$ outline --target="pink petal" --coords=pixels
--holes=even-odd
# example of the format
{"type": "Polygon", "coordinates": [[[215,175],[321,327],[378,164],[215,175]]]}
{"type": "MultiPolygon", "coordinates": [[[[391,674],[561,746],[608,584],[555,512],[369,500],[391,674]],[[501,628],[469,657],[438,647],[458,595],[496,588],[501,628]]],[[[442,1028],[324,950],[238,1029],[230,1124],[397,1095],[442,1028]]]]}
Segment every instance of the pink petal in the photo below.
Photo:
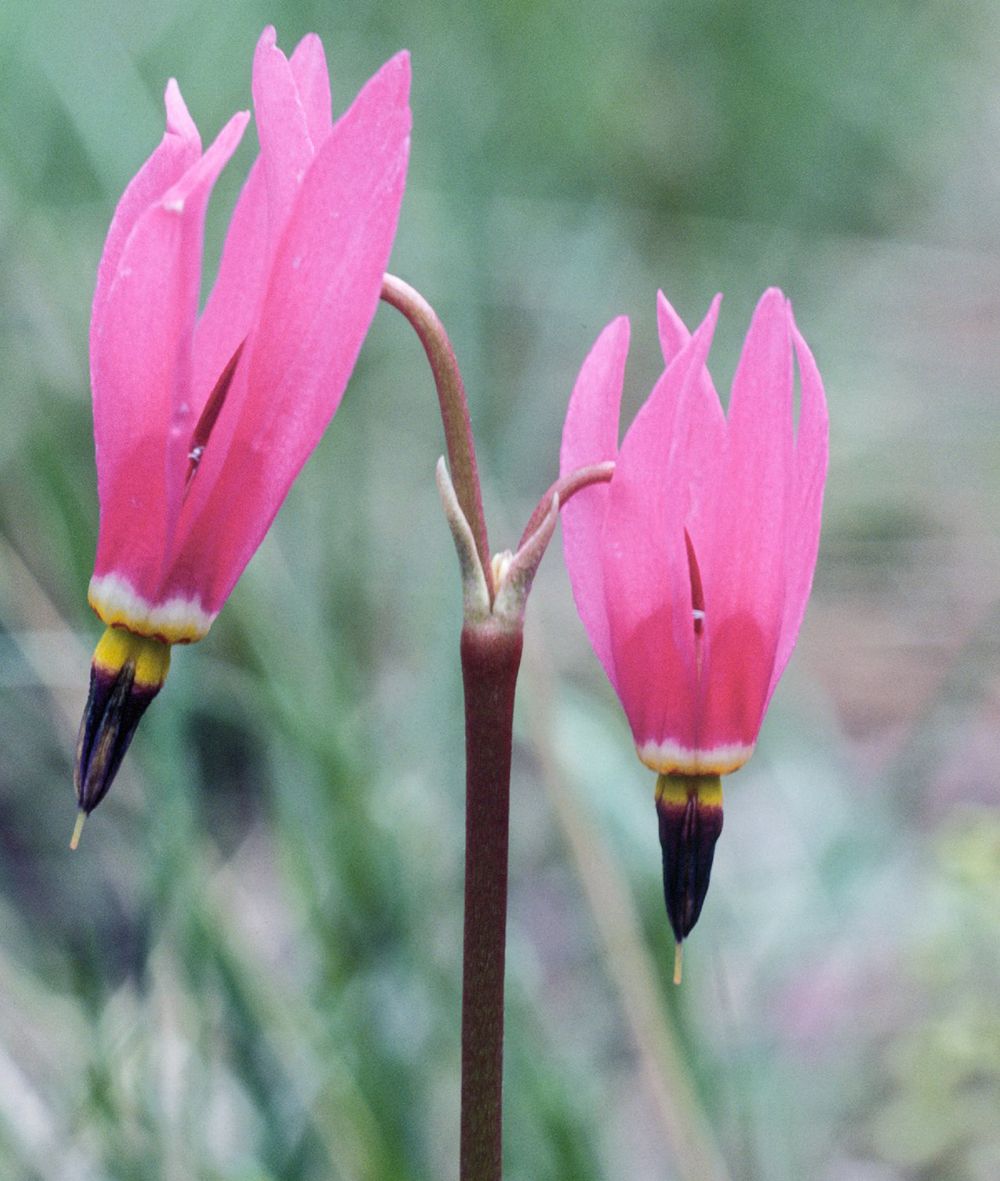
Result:
{"type": "Polygon", "coordinates": [[[195,416],[200,413],[215,383],[240,344],[247,338],[256,319],[265,284],[268,264],[267,237],[268,231],[267,194],[263,159],[259,156],[252,167],[236,204],[226,237],[217,277],[196,328],[194,345],[192,405],[195,416]]]}
{"type": "Polygon", "coordinates": [[[136,219],[95,309],[91,329],[91,365],[101,521],[95,574],[113,571],[131,579],[134,590],[146,595],[157,579],[171,525],[171,491],[167,479],[169,449],[177,447],[188,412],[190,345],[199,292],[204,211],[209,193],[217,175],[237,145],[248,118],[245,113],[234,116],[205,154],[136,219]]]}
{"type": "Polygon", "coordinates": [[[692,446],[700,448],[699,423],[704,424],[706,403],[697,390],[713,336],[719,302],[717,297],[702,325],[663,375],[626,434],[617,461],[602,538],[605,589],[613,662],[613,679],[638,743],[671,741],[686,747],[693,742],[697,686],[691,582],[684,531],[690,504],[692,446]]]}
{"type": "MultiPolygon", "coordinates": [[[[657,317],[659,337],[665,366],[669,366],[690,339],[691,335],[683,321],[662,292],[657,291],[657,317]]],[[[718,412],[714,417],[721,426],[723,416],[715,387],[707,367],[705,367],[700,376],[698,389],[701,397],[712,401],[718,412]]]]}
{"type": "MultiPolygon", "coordinates": [[[[720,468],[726,445],[726,420],[707,366],[703,365],[678,421],[671,462],[682,462],[687,473],[689,500],[685,526],[691,538],[699,563],[704,542],[709,530],[709,520],[718,492],[720,468]]],[[[662,350],[668,367],[691,339],[690,333],[663,294],[658,292],[657,311],[662,350]]],[[[721,300],[721,296],[716,296],[715,308],[721,300]]]]}
{"type": "Polygon", "coordinates": [[[794,473],[794,448],[792,407],[791,316],[782,292],[772,289],[762,296],[752,320],[735,377],[728,418],[728,444],[704,539],[698,542],[706,604],[705,674],[700,741],[706,747],[753,743],[763,716],[785,610],[785,556],[794,473]]]}
{"type": "Polygon", "coordinates": [[[810,350],[793,321],[792,335],[800,376],[801,400],[798,431],[795,449],[795,477],[785,557],[786,583],[785,608],[776,658],[768,693],[768,701],[791,655],[810,593],[819,544],[823,496],[828,460],[828,413],[822,381],[810,350]]]}
{"type": "Polygon", "coordinates": [[[163,139],[127,187],[116,208],[106,240],[99,268],[93,303],[92,327],[102,313],[127,239],[138,218],[174,184],[201,155],[201,142],[197,129],[188,112],[176,81],[170,78],[165,92],[166,128],[163,139]]]}
{"type": "Polygon", "coordinates": [[[273,252],[285,228],[300,187],[317,151],[309,134],[306,114],[290,64],[275,42],[275,30],[269,26],[261,36],[255,54],[253,72],[253,95],[267,188],[269,254],[273,252]]]}
{"type": "Polygon", "coordinates": [[[261,149],[240,195],[227,234],[217,278],[197,328],[195,348],[195,379],[193,404],[199,412],[212,387],[257,318],[273,254],[295,198],[301,179],[332,126],[327,68],[320,39],[314,33],[302,38],[289,63],[275,45],[275,29],[268,27],[261,36],[256,50],[254,79],[261,149]]]}
{"type": "MultiPolygon", "coordinates": [[[[583,364],[570,399],[562,437],[560,473],[564,477],[577,469],[616,458],[620,404],[629,342],[629,321],[621,316],[604,329],[583,364]]],[[[600,552],[602,529],[610,492],[609,484],[597,484],[578,492],[561,511],[565,560],[577,608],[595,652],[611,678],[613,674],[600,552]]]]}
{"type": "Polygon", "coordinates": [[[294,479],[337,408],[376,307],[396,227],[405,179],[409,145],[409,58],[405,53],[396,56],[373,77],[327,138],[304,179],[277,250],[257,324],[208,447],[184,509],[185,537],[180,541],[164,593],[198,594],[206,610],[218,610],[263,536],[294,479]]]}
{"type": "Polygon", "coordinates": [[[754,610],[740,610],[724,616],[712,625],[711,607],[706,597],[706,625],[696,743],[700,750],[708,752],[737,748],[751,749],[756,741],[767,704],[768,685],[774,662],[774,640],[772,635],[763,631],[754,610]]]}
{"type": "Polygon", "coordinates": [[[290,64],[306,119],[310,137],[316,151],[321,146],[332,126],[330,84],[322,42],[316,34],[309,33],[301,40],[291,56],[290,64]]]}
{"type": "Polygon", "coordinates": [[[661,290],[657,292],[657,323],[664,363],[668,367],[689,341],[691,335],[683,321],[661,290]]]}

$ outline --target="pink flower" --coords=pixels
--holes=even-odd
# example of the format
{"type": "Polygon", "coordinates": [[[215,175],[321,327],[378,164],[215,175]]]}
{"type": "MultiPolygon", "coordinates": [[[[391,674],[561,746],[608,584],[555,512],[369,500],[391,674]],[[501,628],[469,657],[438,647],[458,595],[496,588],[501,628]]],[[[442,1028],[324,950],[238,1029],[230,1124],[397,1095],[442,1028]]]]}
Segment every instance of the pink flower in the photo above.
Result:
{"type": "Polygon", "coordinates": [[[91,364],[101,530],[89,602],[105,622],[172,642],[198,639],[206,633],[337,407],[376,308],[404,188],[409,140],[409,56],[398,54],[371,79],[342,119],[331,121],[329,85],[321,42],[314,34],[303,39],[289,61],[276,46],[272,27],[260,37],[254,59],[253,90],[261,148],[232,217],[218,276],[202,315],[198,316],[204,212],[213,183],[234,150],[250,116],[237,113],[205,152],[174,80],[167,86],[167,134],[125,192],[115,212],[99,269],[91,327],[91,364]],[[220,406],[209,397],[225,374],[220,406]]]}
{"type": "MultiPolygon", "coordinates": [[[[273,519],[287,491],[336,411],[377,305],[403,193],[409,148],[409,58],[401,52],[374,75],[338,122],[331,120],[329,82],[320,38],[309,34],[287,60],[269,27],[259,39],[253,63],[253,92],[260,148],[230,223],[216,281],[203,312],[198,315],[204,214],[213,184],[239,142],[250,115],[237,113],[205,152],[174,79],[166,89],[166,134],[119,201],[105,244],[94,297],[90,342],[100,518],[97,556],[88,599],[105,624],[154,643],[190,642],[204,636],[273,519]]],[[[89,812],[109,784],[108,765],[124,753],[120,724],[107,758],[98,744],[98,720],[84,718],[77,782],[82,808],[89,812]]],[[[109,685],[128,663],[152,677],[167,655],[118,638],[94,659],[109,685]]]]}
{"type": "Polygon", "coordinates": [[[610,459],[617,464],[612,481],[580,492],[563,510],[565,554],[576,603],[591,642],[623,704],[641,760],[660,775],[661,833],[664,808],[669,804],[688,811],[688,800],[717,803],[721,830],[721,799],[717,777],[740,767],[751,755],[769,701],[794,645],[810,591],[818,545],[828,439],[827,411],[820,375],[780,290],[764,293],[752,318],[725,414],[705,365],[718,313],[719,296],[693,337],[661,293],[658,304],[659,331],[666,369],[618,447],[618,415],[629,335],[628,320],[618,318],[605,329],[583,365],[571,398],[562,441],[561,472],[610,459]],[[793,356],[797,359],[801,392],[797,428],[793,394],[793,356]]]}

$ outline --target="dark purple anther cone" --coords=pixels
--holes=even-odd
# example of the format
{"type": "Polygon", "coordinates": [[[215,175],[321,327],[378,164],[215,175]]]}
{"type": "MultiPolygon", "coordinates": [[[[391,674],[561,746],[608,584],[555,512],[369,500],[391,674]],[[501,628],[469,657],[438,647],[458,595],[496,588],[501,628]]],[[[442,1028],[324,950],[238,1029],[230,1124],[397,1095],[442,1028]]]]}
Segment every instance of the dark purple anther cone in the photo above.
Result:
{"type": "Polygon", "coordinates": [[[662,856],[664,895],[668,915],[678,945],[686,938],[697,922],[708,890],[716,843],[722,831],[723,819],[721,783],[719,776],[660,775],[657,784],[656,800],[662,856]]]}

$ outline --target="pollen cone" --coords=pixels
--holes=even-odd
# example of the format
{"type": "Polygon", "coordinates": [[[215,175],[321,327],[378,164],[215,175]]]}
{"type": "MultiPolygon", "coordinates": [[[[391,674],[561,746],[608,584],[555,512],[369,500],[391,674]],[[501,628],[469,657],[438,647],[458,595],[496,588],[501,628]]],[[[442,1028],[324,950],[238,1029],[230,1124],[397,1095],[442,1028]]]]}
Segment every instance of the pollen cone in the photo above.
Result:
{"type": "Polygon", "coordinates": [[[98,645],[92,661],[89,693],[78,737],[74,781],[81,814],[89,814],[107,794],[141,717],[166,678],[170,661],[170,645],[159,640],[138,635],[120,628],[108,627],[98,645]]]}
{"type": "Polygon", "coordinates": [[[662,856],[664,895],[668,916],[679,946],[697,923],[708,890],[715,846],[722,829],[723,819],[721,782],[718,775],[695,775],[661,774],[657,780],[656,800],[662,856]]]}

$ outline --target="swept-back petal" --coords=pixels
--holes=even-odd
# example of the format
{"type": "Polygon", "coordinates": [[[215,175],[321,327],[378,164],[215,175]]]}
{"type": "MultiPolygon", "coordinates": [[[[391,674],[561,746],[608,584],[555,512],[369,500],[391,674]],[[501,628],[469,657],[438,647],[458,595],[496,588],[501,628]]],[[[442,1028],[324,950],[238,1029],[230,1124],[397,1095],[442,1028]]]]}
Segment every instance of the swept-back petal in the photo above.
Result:
{"type": "Polygon", "coordinates": [[[261,36],[255,53],[253,72],[253,94],[268,196],[269,253],[273,253],[288,221],[302,182],[317,151],[310,135],[306,112],[292,68],[284,53],[276,46],[274,27],[268,27],[261,36]]]}
{"type": "Polygon", "coordinates": [[[91,325],[91,364],[99,495],[101,510],[96,575],[115,573],[129,581],[136,592],[146,597],[154,590],[170,530],[171,492],[167,479],[168,453],[183,431],[190,380],[190,345],[199,291],[204,208],[214,180],[239,141],[248,117],[245,113],[233,117],[206,153],[136,219],[91,325]]]}
{"type": "Polygon", "coordinates": [[[305,113],[309,134],[316,151],[321,146],[332,126],[330,82],[322,42],[318,35],[311,33],[303,37],[294,51],[290,60],[291,69],[298,89],[300,101],[305,113]]]}
{"type": "Polygon", "coordinates": [[[272,260],[298,194],[299,187],[331,125],[329,89],[321,42],[313,33],[303,39],[289,63],[276,44],[276,31],[269,25],[258,40],[253,66],[253,91],[261,151],[239,196],[224,244],[218,275],[196,330],[192,403],[198,413],[235,350],[249,335],[258,316],[272,260]]]}
{"type": "Polygon", "coordinates": [[[657,293],[657,316],[658,332],[665,366],[669,366],[690,339],[691,334],[677,312],[660,289],[657,293]]]}
{"type": "MultiPolygon", "coordinates": [[[[665,365],[669,366],[690,339],[691,335],[683,321],[661,290],[657,292],[657,317],[659,338],[665,365]]],[[[706,411],[721,425],[723,416],[717,393],[709,371],[706,365],[700,376],[698,386],[699,396],[712,403],[712,407],[706,407],[706,411]]]]}
{"type": "MultiPolygon", "coordinates": [[[[559,473],[563,476],[583,467],[617,458],[620,405],[629,340],[629,321],[620,316],[604,329],[582,365],[570,399],[562,437],[559,473]]],[[[597,484],[579,491],[561,510],[565,559],[576,605],[595,653],[613,680],[613,673],[601,557],[601,537],[610,491],[609,484],[597,484]]]]}
{"type": "Polygon", "coordinates": [[[96,324],[103,318],[104,306],[128,237],[139,218],[169,188],[179,180],[201,155],[201,141],[196,127],[188,112],[176,80],[170,79],[165,92],[166,126],[163,139],[127,187],[116,208],[109,230],[99,266],[93,304],[92,333],[96,324]]]}
{"type": "MultiPolygon", "coordinates": [[[[707,366],[703,364],[695,380],[690,384],[688,398],[679,405],[674,456],[682,457],[688,476],[689,502],[685,525],[699,562],[715,500],[726,443],[726,420],[707,366]]],[[[675,360],[690,339],[690,334],[661,291],[658,295],[658,320],[664,356],[675,360]]],[[[713,307],[716,315],[721,301],[721,295],[717,295],[713,307]]]]}
{"type": "Polygon", "coordinates": [[[196,327],[194,343],[192,405],[196,420],[217,380],[238,347],[248,337],[256,319],[266,280],[268,257],[266,246],[268,230],[267,190],[263,160],[257,157],[238,198],[225,240],[217,277],[196,327]]]}
{"type": "Polygon", "coordinates": [[[700,741],[708,747],[753,742],[763,716],[785,610],[785,559],[794,476],[794,433],[792,395],[791,319],[786,299],[776,288],[763,295],[754,313],[734,379],[723,464],[699,553],[706,601],[705,690],[700,741]]]}
{"type": "Polygon", "coordinates": [[[185,506],[185,536],[180,538],[167,583],[179,593],[198,592],[207,610],[218,610],[259,543],[292,482],[336,410],[378,302],[381,283],[395,231],[404,186],[409,145],[409,58],[404,52],[390,61],[368,82],[348,112],[334,126],[304,179],[276,253],[258,320],[185,506]]]}
{"type": "Polygon", "coordinates": [[[690,748],[694,740],[697,679],[691,579],[684,530],[690,507],[691,446],[698,438],[697,422],[703,402],[695,392],[711,343],[720,302],[716,299],[702,325],[662,376],[626,434],[616,462],[602,540],[605,589],[612,650],[613,680],[630,722],[637,745],[668,742],[690,748]]]}
{"type": "Polygon", "coordinates": [[[793,321],[792,338],[798,364],[801,396],[798,431],[795,446],[794,479],[785,554],[786,595],[779,643],[767,697],[768,701],[790,657],[797,637],[811,589],[819,542],[823,496],[828,460],[828,413],[823,384],[812,353],[793,321]]]}

